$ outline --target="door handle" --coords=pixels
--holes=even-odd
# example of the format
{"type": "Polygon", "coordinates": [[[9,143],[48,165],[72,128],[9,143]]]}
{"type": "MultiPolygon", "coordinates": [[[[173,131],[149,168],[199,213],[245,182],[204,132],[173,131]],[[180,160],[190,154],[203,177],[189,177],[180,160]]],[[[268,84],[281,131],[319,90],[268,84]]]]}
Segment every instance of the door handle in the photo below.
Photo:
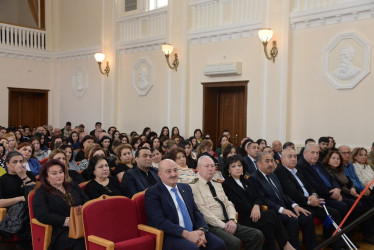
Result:
{"type": "Polygon", "coordinates": [[[230,137],[234,140],[235,140],[235,144],[237,144],[238,135],[236,133],[235,136],[230,137]]]}

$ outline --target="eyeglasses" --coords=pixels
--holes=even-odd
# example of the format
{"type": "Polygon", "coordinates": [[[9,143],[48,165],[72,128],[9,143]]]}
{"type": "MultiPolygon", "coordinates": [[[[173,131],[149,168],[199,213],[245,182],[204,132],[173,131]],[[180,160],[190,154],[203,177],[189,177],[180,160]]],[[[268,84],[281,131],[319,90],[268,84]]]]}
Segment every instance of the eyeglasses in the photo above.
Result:
{"type": "Polygon", "coordinates": [[[347,154],[351,154],[351,152],[349,151],[347,152],[341,152],[341,154],[346,155],[347,154]]]}

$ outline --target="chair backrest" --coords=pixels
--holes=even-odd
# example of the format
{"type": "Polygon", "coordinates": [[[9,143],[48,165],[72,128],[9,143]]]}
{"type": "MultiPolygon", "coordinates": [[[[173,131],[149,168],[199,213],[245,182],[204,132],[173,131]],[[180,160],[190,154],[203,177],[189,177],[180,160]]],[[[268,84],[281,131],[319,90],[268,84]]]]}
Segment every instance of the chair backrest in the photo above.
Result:
{"type": "Polygon", "coordinates": [[[138,219],[140,224],[147,224],[147,220],[145,206],[145,191],[140,192],[142,193],[138,193],[133,196],[132,199],[134,202],[135,203],[138,215],[138,219]]]}
{"type": "Polygon", "coordinates": [[[82,208],[84,231],[86,242],[89,235],[94,235],[114,242],[118,242],[139,237],[138,224],[138,218],[136,208],[134,203],[131,199],[121,196],[109,196],[103,195],[99,198],[86,202],[82,208]]]}
{"type": "Polygon", "coordinates": [[[85,181],[87,182],[83,182],[79,184],[80,188],[84,191],[85,191],[86,185],[87,185],[89,181],[85,181]]]}
{"type": "Polygon", "coordinates": [[[32,205],[33,203],[33,201],[35,194],[36,189],[32,190],[30,193],[29,191],[28,199],[28,203],[29,211],[30,221],[34,218],[35,218],[32,205]]]}

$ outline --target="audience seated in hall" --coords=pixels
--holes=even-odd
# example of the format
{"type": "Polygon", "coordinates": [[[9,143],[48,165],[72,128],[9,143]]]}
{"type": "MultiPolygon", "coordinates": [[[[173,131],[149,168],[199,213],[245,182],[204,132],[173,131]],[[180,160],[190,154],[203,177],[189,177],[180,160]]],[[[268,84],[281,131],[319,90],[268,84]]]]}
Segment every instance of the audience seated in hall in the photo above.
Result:
{"type": "MultiPolygon", "coordinates": [[[[235,234],[246,226],[253,227],[251,236],[242,238],[247,242],[246,249],[257,249],[263,243],[263,249],[276,249],[276,243],[286,249],[300,248],[296,239],[297,229],[293,215],[301,210],[297,223],[308,237],[303,247],[309,249],[316,245],[314,240],[315,230],[308,217],[314,216],[323,221],[326,217],[324,209],[318,206],[324,202],[335,222],[339,223],[357,197],[374,178],[374,172],[370,164],[374,163],[374,143],[370,151],[371,161],[368,160],[368,151],[361,147],[355,148],[352,153],[348,146],[343,145],[336,151],[334,137],[321,137],[317,146],[312,138],[305,141],[306,147],[302,149],[296,160],[295,143],[288,141],[282,146],[280,140],[275,140],[271,149],[267,144],[265,139],[258,139],[258,144],[248,137],[242,138],[239,152],[229,141],[229,131],[223,131],[220,144],[213,143],[209,133],[196,129],[194,135],[187,140],[183,140],[176,126],[171,131],[165,126],[159,135],[146,126],[139,135],[135,130],[128,136],[112,125],[106,134],[99,121],[92,133],[89,137],[84,130],[84,125],[66,127],[62,130],[45,125],[34,128],[26,126],[19,128],[14,127],[6,128],[0,126],[0,176],[12,176],[4,160],[10,152],[21,153],[25,163],[25,169],[34,172],[33,176],[38,174],[41,168],[39,162],[43,164],[50,160],[58,160],[64,164],[64,182],[69,183],[74,190],[77,184],[89,180],[82,186],[90,199],[96,198],[103,194],[110,195],[123,195],[131,198],[134,194],[146,189],[157,190],[160,185],[164,187],[172,179],[161,180],[159,176],[165,177],[166,172],[160,173],[158,168],[162,158],[168,158],[166,169],[178,169],[176,174],[169,174],[179,182],[191,183],[197,208],[203,215],[203,222],[192,221],[193,227],[201,239],[196,246],[203,243],[208,246],[214,237],[220,237],[228,246],[232,245],[239,246],[239,241],[233,237],[227,237],[227,231],[235,234]],[[281,190],[283,202],[279,200],[274,190],[265,189],[266,182],[255,182],[262,167],[267,171],[275,188],[281,190]],[[224,203],[227,220],[219,202],[215,200],[207,184],[208,194],[202,194],[200,183],[207,183],[203,176],[211,181],[217,195],[224,203]],[[213,166],[207,171],[197,164],[196,158],[213,166]],[[260,163],[256,161],[261,151],[270,160],[260,163]],[[205,231],[199,231],[202,222],[210,229],[209,240],[205,231]],[[277,206],[284,207],[283,211],[290,212],[288,219],[278,212],[277,206]],[[233,163],[230,157],[239,153],[243,155],[244,165],[238,157],[233,163]],[[260,204],[267,204],[270,209],[266,212],[258,209],[260,204]],[[205,199],[211,203],[216,209],[206,208],[205,199]],[[235,210],[239,213],[239,224],[235,224],[235,210]],[[284,222],[288,230],[284,231],[277,229],[284,222]],[[214,150],[214,146],[218,147],[221,151],[219,156],[214,150]],[[280,164],[276,165],[274,159],[280,156],[280,164]],[[255,229],[260,229],[265,236],[266,241],[262,242],[262,233],[255,229]],[[166,153],[160,148],[169,145],[166,153]],[[240,162],[242,166],[241,173],[239,174],[240,162]],[[311,232],[305,233],[306,226],[311,232]],[[247,199],[245,206],[240,205],[247,199]],[[223,182],[223,190],[221,184],[215,181],[223,182]],[[201,236],[205,233],[205,240],[201,236]]],[[[370,188],[365,193],[345,225],[351,222],[374,206],[374,194],[370,188]]],[[[374,245],[374,217],[361,224],[363,241],[374,245]]],[[[179,234],[173,231],[170,236],[174,243],[185,240],[186,233],[179,234]]],[[[181,227],[183,232],[184,224],[174,218],[174,214],[170,214],[170,219],[175,227],[181,227]]],[[[179,191],[190,192],[185,184],[178,183],[176,187],[179,191]]],[[[340,239],[330,247],[337,249],[344,247],[344,243],[340,239]]],[[[324,228],[324,237],[329,237],[335,228],[324,228]]],[[[4,201],[8,189],[1,185],[0,190],[4,201]]],[[[166,196],[160,191],[156,196],[162,201],[166,196]]],[[[60,244],[53,238],[52,245],[60,244]]],[[[158,216],[160,211],[151,210],[158,216]]],[[[67,240],[66,244],[76,244],[67,240]]],[[[352,237],[353,230],[347,236],[352,237]]],[[[6,183],[11,186],[17,183],[6,183]]]]}
{"type": "Polygon", "coordinates": [[[258,154],[257,160],[258,168],[249,179],[253,184],[259,193],[259,197],[264,200],[264,202],[268,207],[270,209],[277,213],[286,229],[291,245],[296,249],[300,249],[299,236],[299,227],[302,229],[304,246],[308,249],[314,249],[317,245],[317,239],[314,227],[313,217],[310,212],[294,201],[286,194],[284,193],[280,182],[276,175],[273,173],[274,167],[273,161],[274,161],[273,157],[268,153],[262,152],[258,154]]]}

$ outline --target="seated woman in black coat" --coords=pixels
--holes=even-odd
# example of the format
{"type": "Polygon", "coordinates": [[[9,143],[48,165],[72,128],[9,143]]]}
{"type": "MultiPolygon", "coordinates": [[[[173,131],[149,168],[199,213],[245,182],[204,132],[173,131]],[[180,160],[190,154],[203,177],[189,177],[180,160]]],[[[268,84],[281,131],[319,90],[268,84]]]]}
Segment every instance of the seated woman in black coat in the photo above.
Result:
{"type": "Polygon", "coordinates": [[[224,169],[224,171],[227,177],[223,183],[223,188],[228,198],[234,205],[238,214],[238,223],[245,226],[256,228],[262,231],[266,239],[263,245],[263,249],[277,249],[275,242],[276,239],[280,248],[287,249],[294,249],[288,241],[288,236],[279,218],[274,211],[270,210],[264,211],[260,211],[263,202],[257,197],[255,188],[252,183],[245,180],[243,174],[243,170],[244,160],[238,156],[231,156],[226,159],[226,163],[224,169]]]}
{"type": "Polygon", "coordinates": [[[53,226],[51,243],[49,249],[57,250],[64,249],[85,249],[85,245],[84,238],[76,239],[68,238],[70,215],[70,208],[76,206],[83,205],[88,199],[86,195],[80,187],[73,182],[69,183],[65,181],[65,165],[58,160],[54,159],[42,165],[40,175],[41,187],[36,191],[33,203],[33,208],[36,219],[43,223],[48,224],[53,226]]]}
{"type": "Polygon", "coordinates": [[[89,164],[87,169],[88,175],[93,179],[85,186],[85,191],[89,198],[90,199],[94,199],[99,197],[104,194],[110,196],[121,195],[125,196],[125,192],[123,191],[117,178],[110,176],[109,162],[104,156],[98,155],[90,159],[89,164]]]}
{"type": "MultiPolygon", "coordinates": [[[[34,188],[35,184],[35,175],[31,171],[27,171],[24,161],[23,155],[17,151],[10,151],[7,155],[5,162],[8,172],[1,176],[0,181],[0,207],[9,209],[12,206],[20,202],[25,202],[29,191],[34,188]]],[[[30,238],[29,229],[30,229],[29,225],[25,225],[17,232],[13,232],[21,239],[26,239],[30,238]]],[[[0,235],[4,238],[10,238],[14,235],[2,235],[4,234],[0,235]]],[[[29,222],[26,220],[25,224],[29,222]]]]}

